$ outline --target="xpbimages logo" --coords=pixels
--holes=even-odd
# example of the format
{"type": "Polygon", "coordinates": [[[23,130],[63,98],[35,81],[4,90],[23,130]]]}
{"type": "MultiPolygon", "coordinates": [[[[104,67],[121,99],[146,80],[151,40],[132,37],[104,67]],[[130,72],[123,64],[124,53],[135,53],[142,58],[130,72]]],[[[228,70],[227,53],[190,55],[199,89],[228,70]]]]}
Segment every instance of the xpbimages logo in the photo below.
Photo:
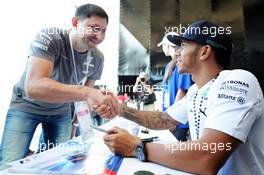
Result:
{"type": "Polygon", "coordinates": [[[214,154],[220,151],[231,151],[232,142],[222,143],[205,143],[207,142],[200,143],[196,141],[190,142],[180,142],[182,141],[176,143],[172,143],[164,145],[164,148],[165,150],[170,152],[173,153],[176,151],[200,151],[209,152],[213,154],[214,154]]]}
{"type": "MultiPolygon", "coordinates": [[[[89,26],[87,27],[78,27],[77,32],[79,33],[80,37],[83,37],[87,35],[96,34],[101,33],[99,32],[103,33],[106,31],[97,26],[89,26]]],[[[40,34],[43,34],[51,40],[53,39],[48,36],[52,35],[59,34],[70,34],[68,33],[72,30],[62,30],[58,28],[45,28],[41,30],[42,33],[40,34]]]]}
{"type": "Polygon", "coordinates": [[[191,28],[187,30],[187,29],[189,25],[186,27],[181,24],[178,26],[165,26],[164,28],[165,30],[164,34],[166,34],[170,32],[174,32],[180,34],[178,35],[183,35],[187,31],[188,34],[201,34],[205,35],[210,34],[212,38],[213,37],[216,37],[216,35],[221,35],[225,34],[230,35],[232,32],[232,27],[228,26],[229,27],[218,26],[220,27],[213,26],[215,27],[207,27],[205,26],[201,28],[202,27],[189,27],[191,28]]]}

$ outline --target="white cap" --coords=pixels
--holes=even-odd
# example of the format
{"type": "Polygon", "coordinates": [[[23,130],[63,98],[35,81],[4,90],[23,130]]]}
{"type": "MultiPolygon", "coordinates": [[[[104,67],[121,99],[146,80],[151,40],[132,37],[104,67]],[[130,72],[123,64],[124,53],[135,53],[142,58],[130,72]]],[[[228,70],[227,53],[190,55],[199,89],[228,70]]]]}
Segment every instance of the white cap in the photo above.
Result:
{"type": "Polygon", "coordinates": [[[157,44],[157,47],[159,47],[163,44],[166,43],[173,46],[176,46],[174,43],[170,42],[167,38],[168,35],[175,35],[179,36],[177,33],[173,32],[169,32],[165,34],[162,40],[162,41],[157,44]]]}

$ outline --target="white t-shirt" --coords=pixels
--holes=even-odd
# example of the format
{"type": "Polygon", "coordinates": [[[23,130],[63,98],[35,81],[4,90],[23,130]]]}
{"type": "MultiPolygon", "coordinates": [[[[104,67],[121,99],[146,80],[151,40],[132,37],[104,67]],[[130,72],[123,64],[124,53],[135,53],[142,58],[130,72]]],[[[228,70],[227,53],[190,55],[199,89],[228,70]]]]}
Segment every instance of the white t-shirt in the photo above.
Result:
{"type": "Polygon", "coordinates": [[[226,70],[221,72],[217,78],[210,81],[200,89],[197,88],[196,84],[189,88],[188,92],[184,98],[167,109],[167,113],[176,120],[182,123],[189,121],[190,131],[192,140],[196,140],[202,136],[204,128],[216,129],[242,141],[242,143],[229,158],[218,174],[233,174],[246,175],[250,174],[259,175],[264,175],[264,104],[263,95],[259,84],[255,76],[248,72],[243,70],[226,70]]]}

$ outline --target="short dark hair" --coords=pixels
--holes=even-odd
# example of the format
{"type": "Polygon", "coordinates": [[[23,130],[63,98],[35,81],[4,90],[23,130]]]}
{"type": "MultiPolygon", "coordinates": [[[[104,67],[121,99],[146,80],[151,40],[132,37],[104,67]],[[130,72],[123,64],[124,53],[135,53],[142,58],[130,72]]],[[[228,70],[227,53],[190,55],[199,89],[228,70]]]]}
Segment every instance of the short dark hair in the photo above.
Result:
{"type": "Polygon", "coordinates": [[[80,6],[76,9],[75,16],[75,17],[79,18],[81,20],[92,17],[92,16],[96,16],[104,18],[106,18],[108,24],[108,16],[104,9],[96,5],[92,4],[85,4],[80,6]]]}
{"type": "MultiPolygon", "coordinates": [[[[225,51],[221,49],[216,48],[212,46],[211,47],[212,49],[214,54],[216,63],[219,65],[222,70],[226,70],[230,68],[231,64],[231,54],[233,53],[225,51]]],[[[207,44],[201,44],[196,42],[197,46],[197,48],[200,48],[206,45],[207,44]]]]}
{"type": "Polygon", "coordinates": [[[230,52],[226,52],[220,49],[218,49],[214,47],[212,47],[215,57],[216,63],[222,68],[220,69],[226,70],[230,68],[231,62],[231,54],[230,52]]]}

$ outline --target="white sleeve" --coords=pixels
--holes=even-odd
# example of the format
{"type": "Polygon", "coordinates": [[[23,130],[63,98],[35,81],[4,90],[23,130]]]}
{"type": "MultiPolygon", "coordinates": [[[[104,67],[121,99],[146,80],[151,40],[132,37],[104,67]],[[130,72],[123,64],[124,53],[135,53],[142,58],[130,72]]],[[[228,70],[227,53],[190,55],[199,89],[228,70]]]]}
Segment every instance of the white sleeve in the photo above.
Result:
{"type": "Polygon", "coordinates": [[[240,140],[245,143],[250,130],[258,115],[258,111],[260,101],[263,96],[259,86],[258,82],[254,76],[250,72],[239,70],[234,71],[230,71],[228,75],[224,77],[218,85],[216,91],[210,98],[211,105],[208,108],[208,117],[205,123],[204,128],[209,128],[217,130],[225,133],[240,140]]]}
{"type": "Polygon", "coordinates": [[[186,96],[184,97],[180,100],[176,102],[165,111],[174,119],[179,122],[183,124],[187,123],[188,120],[187,115],[187,105],[188,97],[186,96]]]}

